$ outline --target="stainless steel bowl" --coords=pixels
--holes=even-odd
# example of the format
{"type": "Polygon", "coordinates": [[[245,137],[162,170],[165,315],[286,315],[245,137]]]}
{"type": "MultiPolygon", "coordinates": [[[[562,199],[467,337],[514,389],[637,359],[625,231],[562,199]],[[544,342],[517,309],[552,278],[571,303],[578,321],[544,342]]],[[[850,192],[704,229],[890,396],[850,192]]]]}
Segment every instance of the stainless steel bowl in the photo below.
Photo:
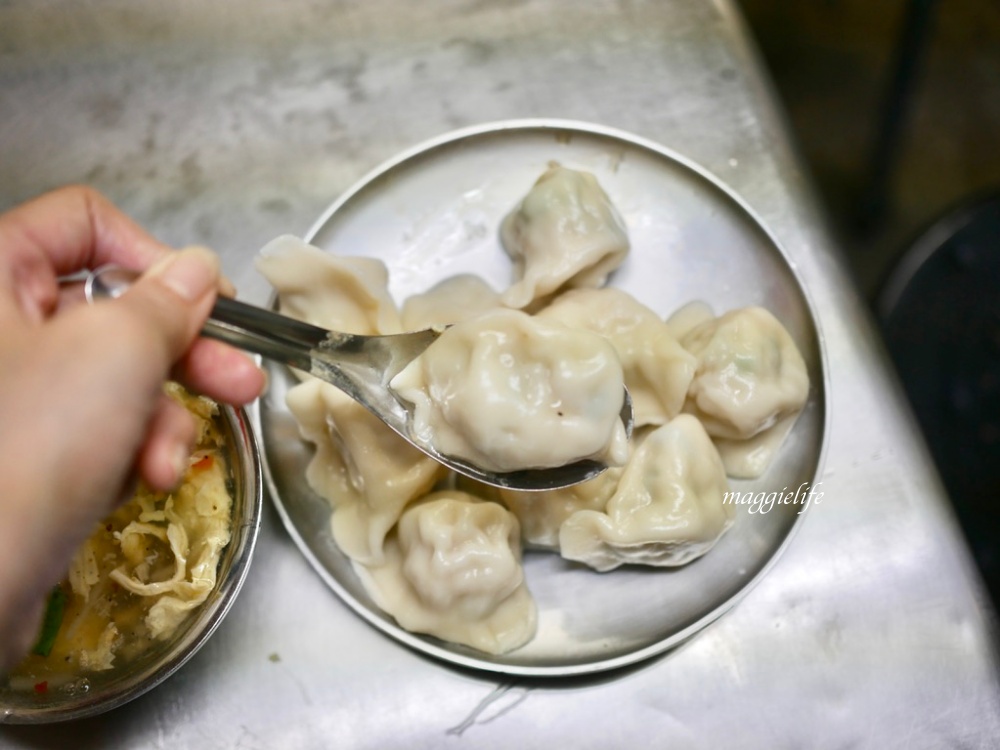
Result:
{"type": "Polygon", "coordinates": [[[262,482],[258,446],[244,410],[223,406],[220,410],[220,419],[226,439],[226,450],[234,491],[232,537],[221,556],[216,587],[204,604],[186,620],[171,639],[155,647],[120,668],[85,675],[69,684],[41,694],[13,688],[5,682],[0,685],[0,723],[23,724],[42,724],[94,716],[122,705],[150,690],[168,678],[192,657],[210,637],[226,615],[241,588],[249,567],[259,530],[262,504],[262,482]]]}

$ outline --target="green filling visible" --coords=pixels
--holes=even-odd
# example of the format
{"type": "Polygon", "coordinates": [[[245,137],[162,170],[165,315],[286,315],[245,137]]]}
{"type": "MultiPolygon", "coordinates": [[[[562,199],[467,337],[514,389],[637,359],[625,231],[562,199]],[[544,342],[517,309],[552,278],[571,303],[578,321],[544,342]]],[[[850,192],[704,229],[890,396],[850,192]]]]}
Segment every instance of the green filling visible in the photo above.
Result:
{"type": "Polygon", "coordinates": [[[32,653],[45,657],[51,652],[63,620],[66,601],[66,593],[59,587],[55,587],[49,596],[39,637],[37,642],[32,649],[32,653]]]}

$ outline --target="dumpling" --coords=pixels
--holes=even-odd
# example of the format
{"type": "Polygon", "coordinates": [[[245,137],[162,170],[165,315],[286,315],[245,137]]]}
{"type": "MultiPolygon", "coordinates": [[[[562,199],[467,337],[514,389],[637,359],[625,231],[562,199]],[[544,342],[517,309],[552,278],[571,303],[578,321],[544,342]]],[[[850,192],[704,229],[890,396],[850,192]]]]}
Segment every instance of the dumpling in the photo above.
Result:
{"type": "Polygon", "coordinates": [[[681,340],[682,345],[698,359],[697,370],[689,391],[684,410],[698,417],[709,434],[716,439],[730,475],[745,478],[759,476],[767,467],[808,398],[809,380],[804,361],[790,335],[771,313],[761,307],[749,307],[732,311],[694,327],[681,340]],[[757,438],[753,445],[738,446],[732,443],[757,438]]]}
{"type": "Polygon", "coordinates": [[[309,379],[288,391],[285,402],[298,423],[301,436],[317,447],[307,469],[306,478],[313,490],[329,501],[334,509],[331,524],[334,541],[348,557],[361,562],[376,563],[382,560],[384,539],[408,503],[426,493],[446,472],[441,465],[410,445],[366,409],[335,387],[317,379],[309,379]]]}
{"type": "Polygon", "coordinates": [[[695,358],[681,346],[666,323],[653,311],[624,291],[614,288],[571,290],[561,295],[550,305],[538,313],[536,317],[592,331],[605,337],[614,345],[622,364],[625,382],[632,399],[635,425],[664,424],[681,412],[695,369],[695,358]]]}
{"type": "Polygon", "coordinates": [[[442,454],[465,460],[484,469],[500,472],[561,466],[582,459],[595,459],[611,465],[623,465],[628,455],[627,434],[619,416],[625,396],[622,369],[613,346],[599,335],[536,319],[520,311],[502,309],[454,324],[389,382],[391,389],[403,400],[413,405],[411,432],[415,441],[442,454]]]}
{"type": "Polygon", "coordinates": [[[700,300],[693,300],[679,308],[667,318],[666,323],[676,339],[680,340],[689,332],[699,325],[715,318],[715,314],[708,303],[700,300]]]}
{"type": "Polygon", "coordinates": [[[698,420],[683,413],[667,424],[655,429],[636,450],[604,512],[583,510],[571,515],[561,526],[559,538],[560,552],[564,558],[584,563],[599,571],[611,570],[623,564],[638,564],[654,566],[677,566],[686,564],[710,550],[732,523],[733,506],[724,502],[728,486],[724,467],[716,449],[698,420]]]}
{"type": "Polygon", "coordinates": [[[398,311],[388,291],[388,270],[383,262],[374,258],[340,256],[325,252],[292,235],[283,235],[270,242],[262,249],[255,268],[271,283],[277,293],[281,313],[323,328],[340,332],[364,335],[384,335],[402,332],[402,327],[398,311]]]}
{"type": "Polygon", "coordinates": [[[521,202],[502,220],[499,236],[504,249],[514,262],[516,280],[502,295],[503,303],[512,308],[525,308],[533,302],[563,288],[600,286],[623,261],[629,251],[629,242],[624,222],[592,174],[552,165],[538,180],[521,202]]]}
{"type": "Polygon", "coordinates": [[[455,490],[435,493],[404,511],[395,533],[386,541],[384,564],[369,566],[354,566],[375,603],[410,631],[424,633],[494,654],[506,653],[533,638],[537,620],[536,606],[525,583],[521,559],[518,522],[512,514],[497,503],[485,502],[455,490]]]}
{"type": "Polygon", "coordinates": [[[404,301],[401,314],[403,328],[408,331],[421,330],[435,326],[452,324],[502,306],[499,294],[482,279],[474,274],[461,274],[447,278],[424,293],[411,296],[404,301]]]}
{"type": "Polygon", "coordinates": [[[623,470],[620,466],[608,469],[596,477],[572,486],[546,491],[522,491],[503,488],[498,490],[499,499],[518,519],[521,529],[521,537],[526,546],[538,549],[558,550],[560,526],[571,516],[581,510],[603,511],[614,492],[623,470]]]}
{"type": "Polygon", "coordinates": [[[793,412],[781,418],[772,426],[752,437],[742,440],[735,440],[720,438],[713,439],[725,466],[728,475],[734,478],[745,479],[753,479],[762,475],[772,463],[786,437],[793,427],[798,417],[798,412],[793,412]]]}
{"type": "Polygon", "coordinates": [[[683,337],[681,344],[698,359],[698,367],[688,395],[690,411],[700,418],[710,435],[731,439],[747,439],[774,425],[782,416],[799,411],[807,399],[809,383],[804,361],[789,334],[771,313],[761,307],[749,307],[732,311],[695,327],[683,337]]]}

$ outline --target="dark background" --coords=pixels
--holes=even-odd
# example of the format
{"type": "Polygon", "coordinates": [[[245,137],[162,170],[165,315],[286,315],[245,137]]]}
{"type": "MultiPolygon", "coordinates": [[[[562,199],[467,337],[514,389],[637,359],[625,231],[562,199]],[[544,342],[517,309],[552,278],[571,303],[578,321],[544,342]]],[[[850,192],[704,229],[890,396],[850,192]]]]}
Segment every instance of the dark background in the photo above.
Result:
{"type": "Polygon", "coordinates": [[[911,241],[915,233],[949,207],[987,189],[1000,190],[1000,3],[995,0],[939,0],[935,3],[916,3],[909,0],[740,0],[783,102],[802,152],[810,167],[864,292],[872,294],[891,259],[911,241]],[[898,157],[888,187],[889,206],[882,223],[862,233],[854,226],[871,170],[872,154],[906,11],[928,5],[930,20],[909,82],[912,94],[895,146],[898,157]]]}
{"type": "Polygon", "coordinates": [[[1000,1],[986,0],[740,0],[784,106],[802,155],[809,166],[835,231],[864,296],[878,314],[884,336],[995,603],[1000,604],[1000,44],[1000,1]],[[934,251],[888,310],[878,302],[886,279],[907,252],[914,255],[934,251]]]}

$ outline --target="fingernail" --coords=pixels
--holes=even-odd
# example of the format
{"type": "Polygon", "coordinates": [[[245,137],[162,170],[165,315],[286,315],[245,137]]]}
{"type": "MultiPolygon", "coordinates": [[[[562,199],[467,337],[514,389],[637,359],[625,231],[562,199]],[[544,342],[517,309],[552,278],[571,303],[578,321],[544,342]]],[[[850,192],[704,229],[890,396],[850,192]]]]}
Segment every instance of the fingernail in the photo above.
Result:
{"type": "Polygon", "coordinates": [[[189,303],[199,299],[217,286],[219,275],[219,260],[215,254],[203,247],[190,247],[172,253],[151,269],[148,275],[155,277],[189,303]]]}

